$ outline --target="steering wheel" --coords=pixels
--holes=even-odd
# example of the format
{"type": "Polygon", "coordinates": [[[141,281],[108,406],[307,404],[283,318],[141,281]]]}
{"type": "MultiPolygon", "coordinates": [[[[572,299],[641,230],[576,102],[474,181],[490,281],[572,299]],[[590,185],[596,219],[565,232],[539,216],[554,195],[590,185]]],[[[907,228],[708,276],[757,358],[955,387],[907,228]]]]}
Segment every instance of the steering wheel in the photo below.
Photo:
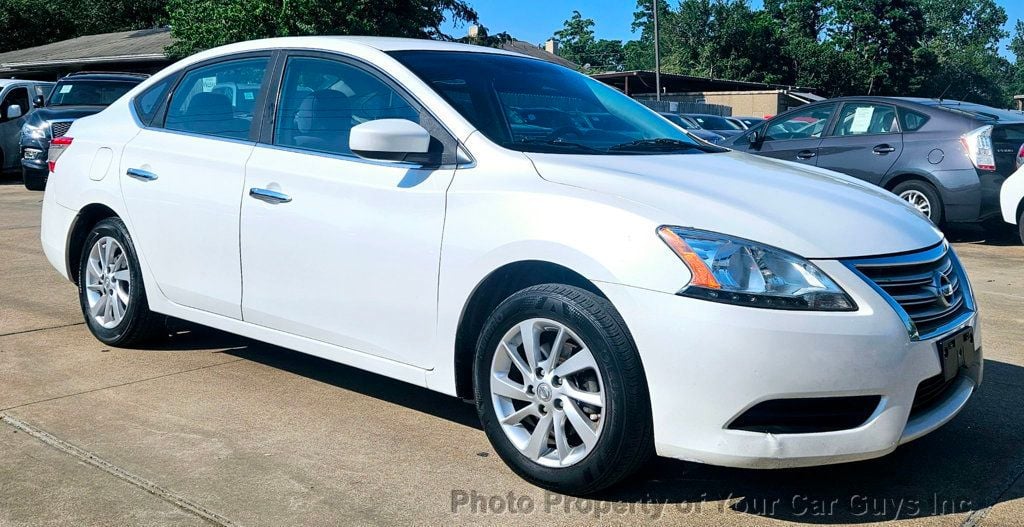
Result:
{"type": "Polygon", "coordinates": [[[566,125],[554,129],[549,133],[545,139],[549,141],[555,141],[563,138],[567,135],[574,135],[578,137],[582,137],[582,133],[577,127],[566,125]]]}

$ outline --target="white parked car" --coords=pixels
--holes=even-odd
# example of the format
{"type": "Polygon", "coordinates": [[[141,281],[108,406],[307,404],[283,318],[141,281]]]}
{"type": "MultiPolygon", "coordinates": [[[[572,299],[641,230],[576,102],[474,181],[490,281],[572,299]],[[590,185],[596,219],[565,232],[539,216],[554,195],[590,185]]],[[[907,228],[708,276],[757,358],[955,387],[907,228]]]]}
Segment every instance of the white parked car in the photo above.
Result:
{"type": "MultiPolygon", "coordinates": [[[[1022,243],[1024,243],[1024,170],[1019,169],[1008,178],[1004,182],[1000,190],[1000,201],[1002,216],[1006,222],[1017,226],[1022,243]]],[[[1022,165],[1020,160],[1024,159],[1024,145],[1022,145],[1018,158],[1018,166],[1022,165]]]]}
{"type": "Polygon", "coordinates": [[[353,366],[474,401],[493,448],[519,475],[541,486],[569,493],[589,493],[615,483],[656,454],[722,465],[759,468],[817,465],[879,457],[945,423],[961,409],[982,380],[982,360],[975,302],[964,271],[943,235],[915,210],[883,190],[836,173],[699,144],[658,114],[589,77],[546,62],[493,49],[426,41],[383,38],[309,37],[244,42],[200,53],[155,75],[99,114],[78,120],[50,153],[51,174],[43,206],[42,242],[51,264],[79,286],[81,307],[90,330],[105,344],[127,346],[159,335],[164,315],[181,318],[353,366]]]}

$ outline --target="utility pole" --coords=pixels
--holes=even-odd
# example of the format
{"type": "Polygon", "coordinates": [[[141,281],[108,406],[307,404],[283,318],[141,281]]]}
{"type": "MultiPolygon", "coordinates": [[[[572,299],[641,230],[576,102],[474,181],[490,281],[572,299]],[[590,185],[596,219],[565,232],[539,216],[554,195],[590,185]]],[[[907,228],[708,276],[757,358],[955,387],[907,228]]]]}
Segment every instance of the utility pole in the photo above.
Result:
{"type": "Polygon", "coordinates": [[[658,0],[653,0],[653,14],[654,36],[655,71],[656,98],[657,102],[661,100],[660,64],[659,34],[658,11],[658,0]]]}

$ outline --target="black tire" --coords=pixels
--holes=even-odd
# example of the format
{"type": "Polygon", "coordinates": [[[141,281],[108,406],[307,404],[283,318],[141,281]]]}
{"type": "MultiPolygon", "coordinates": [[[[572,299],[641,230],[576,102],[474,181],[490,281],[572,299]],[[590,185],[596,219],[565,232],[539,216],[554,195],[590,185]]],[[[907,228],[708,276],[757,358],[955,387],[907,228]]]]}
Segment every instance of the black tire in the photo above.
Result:
{"type": "Polygon", "coordinates": [[[918,192],[928,200],[930,207],[929,219],[937,226],[942,226],[944,219],[944,205],[938,192],[933,185],[927,182],[918,180],[909,180],[896,185],[891,191],[898,196],[908,192],[914,191],[918,192]]]}
{"type": "Polygon", "coordinates": [[[653,455],[653,429],[648,389],[639,354],[622,318],[606,299],[580,288],[558,284],[544,284],[521,290],[502,302],[489,316],[478,339],[474,367],[474,387],[477,410],[484,429],[495,451],[519,476],[540,487],[565,494],[580,495],[593,493],[613,485],[637,470],[653,455]],[[517,324],[532,318],[549,319],[565,326],[581,338],[594,357],[603,379],[605,397],[604,420],[599,438],[589,453],[575,464],[557,468],[543,466],[521,453],[501,428],[490,395],[491,364],[502,338],[517,324]]]}
{"type": "Polygon", "coordinates": [[[1017,223],[1018,229],[1018,233],[1020,237],[1022,244],[1024,244],[1024,210],[1022,210],[1019,218],[1017,223]]]}
{"type": "Polygon", "coordinates": [[[111,217],[102,220],[95,225],[85,240],[79,260],[79,294],[80,304],[86,324],[94,336],[103,343],[119,347],[130,347],[153,339],[166,333],[166,317],[150,311],[137,255],[126,227],[119,218],[111,217]],[[110,237],[116,240],[123,250],[126,257],[130,280],[127,295],[129,299],[123,317],[117,325],[109,328],[105,327],[91,315],[87,294],[86,279],[89,254],[95,244],[104,237],[110,237]]]}
{"type": "Polygon", "coordinates": [[[48,175],[46,172],[25,169],[23,168],[22,173],[24,185],[28,191],[44,191],[46,186],[48,175]]]}

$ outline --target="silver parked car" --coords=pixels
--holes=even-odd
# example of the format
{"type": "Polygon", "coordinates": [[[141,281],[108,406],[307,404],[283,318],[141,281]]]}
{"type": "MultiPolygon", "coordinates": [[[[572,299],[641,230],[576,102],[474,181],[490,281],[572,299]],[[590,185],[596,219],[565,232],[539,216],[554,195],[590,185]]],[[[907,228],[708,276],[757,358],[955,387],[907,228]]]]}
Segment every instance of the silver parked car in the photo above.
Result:
{"type": "Polygon", "coordinates": [[[40,95],[46,96],[55,84],[50,82],[10,79],[0,79],[0,170],[6,170],[17,167],[20,154],[19,142],[20,132],[26,116],[35,109],[31,101],[40,95]]]}

